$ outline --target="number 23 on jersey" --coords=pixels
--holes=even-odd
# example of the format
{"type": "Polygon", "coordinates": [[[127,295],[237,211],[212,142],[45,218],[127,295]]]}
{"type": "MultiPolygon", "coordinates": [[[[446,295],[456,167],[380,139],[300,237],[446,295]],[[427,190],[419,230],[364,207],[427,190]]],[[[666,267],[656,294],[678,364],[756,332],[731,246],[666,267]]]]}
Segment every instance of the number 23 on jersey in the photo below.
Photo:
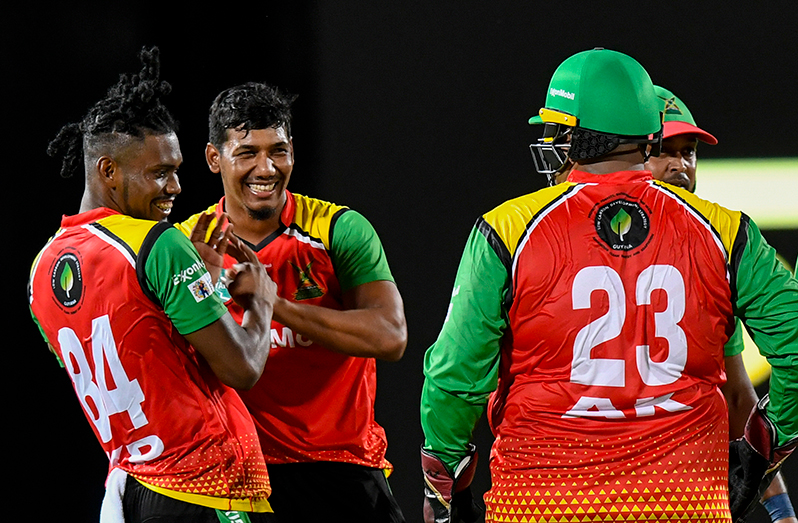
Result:
{"type": "MultiPolygon", "coordinates": [[[[580,269],[573,282],[571,296],[574,310],[591,309],[591,293],[598,291],[606,292],[609,307],[606,313],[580,328],[574,341],[570,381],[582,385],[624,388],[626,384],[626,366],[631,363],[623,359],[591,357],[592,350],[599,345],[619,337],[626,321],[627,311],[627,298],[622,279],[615,269],[604,266],[591,266],[580,269]]],[[[636,307],[651,305],[653,292],[660,289],[667,295],[667,305],[664,311],[654,313],[655,337],[664,339],[667,343],[667,355],[663,361],[653,361],[648,345],[643,344],[635,346],[635,365],[642,383],[649,386],[667,385],[675,382],[682,376],[687,360],[687,340],[684,332],[678,324],[685,315],[685,286],[683,277],[676,267],[668,265],[651,265],[640,272],[636,279],[634,293],[636,307]]],[[[616,409],[609,398],[582,396],[563,417],[585,416],[590,417],[621,418],[626,417],[622,411],[616,409]]],[[[649,416],[654,414],[654,408],[659,407],[669,411],[686,410],[691,408],[671,399],[671,393],[659,397],[637,398],[635,406],[636,416],[649,416]]]]}

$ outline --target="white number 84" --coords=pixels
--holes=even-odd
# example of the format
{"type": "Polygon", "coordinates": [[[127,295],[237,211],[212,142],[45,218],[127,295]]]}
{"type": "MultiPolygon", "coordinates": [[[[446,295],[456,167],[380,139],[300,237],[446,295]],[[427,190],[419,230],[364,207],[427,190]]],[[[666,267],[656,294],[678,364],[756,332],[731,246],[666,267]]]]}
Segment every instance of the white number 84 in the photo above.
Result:
{"type": "MultiPolygon", "coordinates": [[[[66,369],[75,386],[79,400],[95,427],[103,443],[109,442],[113,436],[109,417],[116,414],[127,414],[134,428],[138,429],[148,424],[148,420],[142,408],[145,397],[137,379],[130,380],[119,358],[108,315],[104,315],[92,321],[91,346],[91,355],[95,370],[93,374],[84,350],[77,335],[72,329],[65,327],[59,330],[58,339],[66,369]],[[110,390],[106,377],[106,369],[113,381],[114,388],[110,390]]],[[[159,437],[152,435],[126,446],[132,462],[148,461],[163,453],[163,444],[159,437]]],[[[114,459],[121,449],[116,449],[110,457],[114,459]]]]}

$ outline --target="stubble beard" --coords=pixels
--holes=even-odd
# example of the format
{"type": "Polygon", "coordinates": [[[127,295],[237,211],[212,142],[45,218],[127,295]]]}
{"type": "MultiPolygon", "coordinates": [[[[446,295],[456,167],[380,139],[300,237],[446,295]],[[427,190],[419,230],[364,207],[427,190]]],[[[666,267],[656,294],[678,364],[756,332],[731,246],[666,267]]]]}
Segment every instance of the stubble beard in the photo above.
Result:
{"type": "Polygon", "coordinates": [[[247,209],[249,217],[254,220],[259,221],[266,221],[272,218],[276,213],[276,208],[266,207],[261,209],[253,209],[249,208],[247,209]]]}

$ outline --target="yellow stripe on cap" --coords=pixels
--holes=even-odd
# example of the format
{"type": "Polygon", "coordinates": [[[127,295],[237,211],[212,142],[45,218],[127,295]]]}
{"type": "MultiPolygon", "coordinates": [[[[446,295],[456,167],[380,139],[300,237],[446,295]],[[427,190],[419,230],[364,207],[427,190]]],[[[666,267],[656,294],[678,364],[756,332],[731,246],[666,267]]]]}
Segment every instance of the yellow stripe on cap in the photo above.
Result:
{"type": "Polygon", "coordinates": [[[572,127],[576,126],[577,118],[572,115],[558,111],[545,108],[541,108],[539,112],[540,117],[544,122],[561,124],[572,127]]]}

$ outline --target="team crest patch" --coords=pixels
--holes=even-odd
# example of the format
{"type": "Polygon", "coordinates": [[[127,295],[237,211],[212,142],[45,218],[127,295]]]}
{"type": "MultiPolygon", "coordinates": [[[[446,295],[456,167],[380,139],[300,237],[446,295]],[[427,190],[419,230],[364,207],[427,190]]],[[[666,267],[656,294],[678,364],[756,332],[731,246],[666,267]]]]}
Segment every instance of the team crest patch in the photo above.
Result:
{"type": "Polygon", "coordinates": [[[310,270],[312,265],[312,261],[306,265],[305,270],[303,270],[293,263],[291,265],[297,270],[299,278],[299,284],[297,289],[294,293],[294,300],[299,301],[321,297],[324,293],[323,289],[316,283],[311,274],[310,270]]]}
{"type": "Polygon", "coordinates": [[[212,295],[214,292],[214,286],[211,277],[209,273],[205,273],[198,279],[188,285],[188,288],[196,302],[200,302],[212,295]]]}
{"type": "Polygon", "coordinates": [[[668,98],[665,102],[664,114],[666,114],[682,116],[684,113],[677,103],[674,98],[668,98]]]}
{"type": "Polygon", "coordinates": [[[82,301],[84,286],[82,275],[81,261],[76,252],[65,252],[53,263],[51,274],[51,285],[56,302],[67,312],[75,312],[82,301]]]}
{"type": "Polygon", "coordinates": [[[594,223],[598,236],[611,250],[620,251],[630,251],[642,245],[647,240],[650,230],[650,223],[648,214],[638,202],[622,198],[618,198],[602,205],[597,210],[594,223]]]}

